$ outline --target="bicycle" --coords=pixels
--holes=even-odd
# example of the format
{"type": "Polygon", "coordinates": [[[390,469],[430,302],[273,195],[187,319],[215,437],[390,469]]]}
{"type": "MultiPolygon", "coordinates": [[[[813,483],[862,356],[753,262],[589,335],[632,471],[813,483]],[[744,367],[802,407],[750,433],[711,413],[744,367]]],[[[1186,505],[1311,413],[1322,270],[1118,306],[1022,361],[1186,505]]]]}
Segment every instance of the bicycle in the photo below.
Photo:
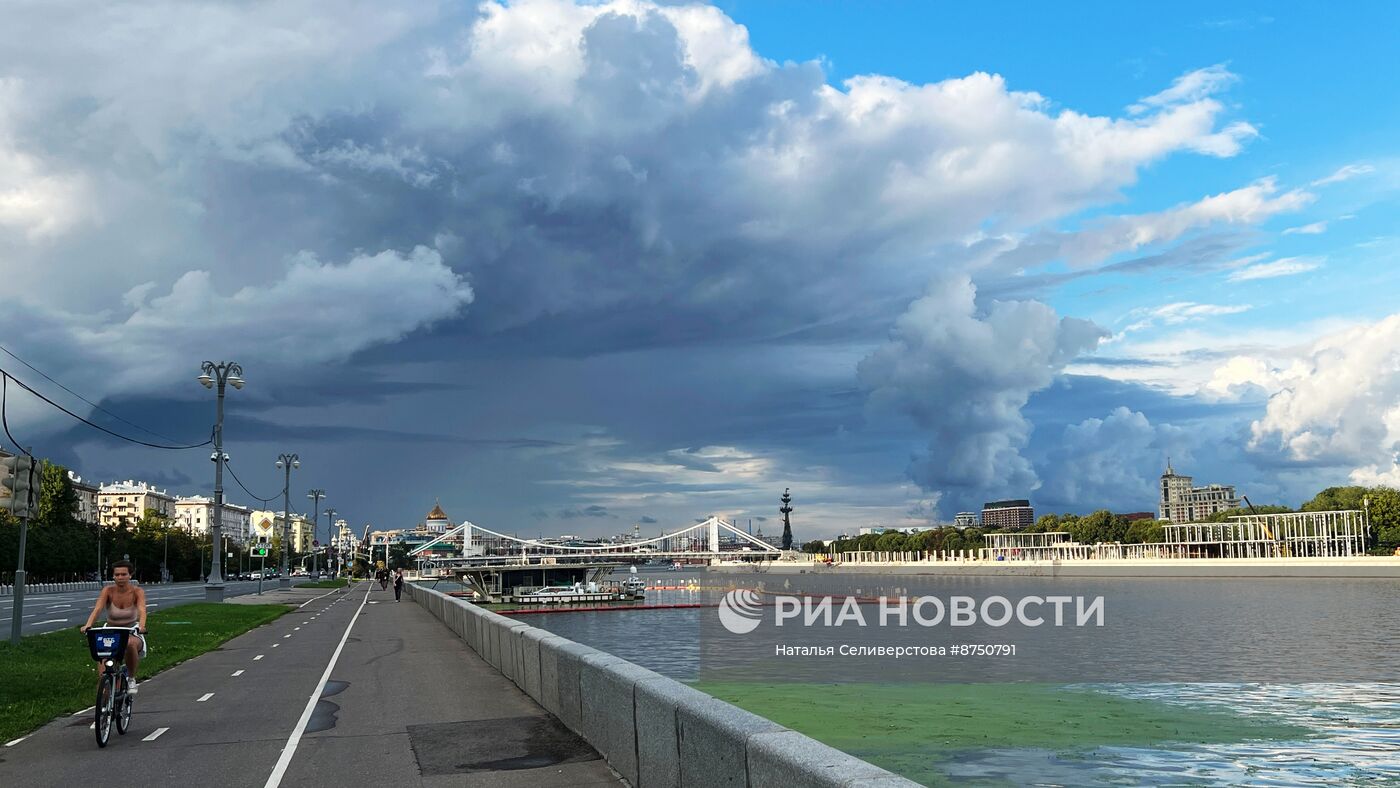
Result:
{"type": "Polygon", "coordinates": [[[102,678],[98,686],[96,702],[94,708],[94,728],[98,747],[104,747],[108,744],[114,720],[119,735],[125,735],[129,729],[132,710],[132,699],[127,690],[129,677],[124,662],[128,640],[133,633],[140,634],[138,627],[107,627],[92,627],[86,633],[91,656],[102,665],[102,678]]]}

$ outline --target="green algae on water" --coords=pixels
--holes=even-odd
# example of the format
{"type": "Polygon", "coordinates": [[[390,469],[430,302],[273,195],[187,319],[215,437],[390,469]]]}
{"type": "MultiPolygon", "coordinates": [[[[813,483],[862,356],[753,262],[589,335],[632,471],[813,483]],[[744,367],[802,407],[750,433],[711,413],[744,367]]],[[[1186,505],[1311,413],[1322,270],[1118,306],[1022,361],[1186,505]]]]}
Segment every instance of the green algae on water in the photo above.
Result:
{"type": "Polygon", "coordinates": [[[921,782],[942,783],[936,764],[972,750],[1035,749],[1071,755],[1106,746],[1151,748],[1179,744],[1210,744],[1257,740],[1295,740],[1308,737],[1309,730],[1255,715],[1249,716],[1108,694],[1081,687],[1013,683],[991,684],[776,684],[703,682],[696,688],[844,751],[921,782]]]}

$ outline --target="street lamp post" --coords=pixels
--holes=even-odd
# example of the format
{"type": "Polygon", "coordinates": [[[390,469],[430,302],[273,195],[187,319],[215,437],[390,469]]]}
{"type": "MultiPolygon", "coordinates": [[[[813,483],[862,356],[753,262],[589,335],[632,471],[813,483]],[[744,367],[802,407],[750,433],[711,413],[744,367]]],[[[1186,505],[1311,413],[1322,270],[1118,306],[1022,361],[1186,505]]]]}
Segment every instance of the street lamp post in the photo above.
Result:
{"type": "Polygon", "coordinates": [[[319,578],[318,555],[318,546],[314,543],[318,540],[319,526],[319,501],[327,495],[323,489],[316,488],[309,491],[307,497],[314,501],[313,508],[313,535],[312,568],[311,572],[313,579],[319,578]]]}
{"type": "Polygon", "coordinates": [[[225,589],[222,573],[222,553],[214,554],[221,544],[223,499],[223,468],[227,458],[223,451],[222,434],[225,390],[227,383],[240,390],[244,384],[241,365],[231,362],[214,363],[206,360],[202,365],[202,373],[197,380],[207,389],[217,387],[216,421],[214,431],[214,452],[211,458],[216,464],[214,496],[211,529],[211,567],[205,586],[206,602],[223,602],[225,589]]]}
{"type": "MultiPolygon", "coordinates": [[[[328,543],[333,541],[334,516],[338,513],[335,509],[328,507],[326,514],[328,518],[328,529],[327,533],[328,539],[328,543]]],[[[329,553],[328,555],[328,570],[329,568],[329,553]]],[[[338,544],[337,546],[337,556],[338,554],[338,544]]],[[[337,575],[339,574],[337,566],[337,575]]]]}
{"type": "Polygon", "coordinates": [[[97,525],[97,545],[98,577],[99,587],[105,586],[105,575],[103,571],[102,552],[102,541],[101,537],[104,517],[112,510],[111,506],[104,505],[100,507],[100,512],[97,525]]]}
{"type": "Polygon", "coordinates": [[[288,555],[290,549],[289,536],[290,519],[291,515],[289,500],[290,480],[290,474],[293,469],[300,467],[299,458],[297,454],[281,454],[276,463],[276,468],[285,470],[284,493],[284,512],[282,534],[282,548],[280,564],[281,574],[278,587],[287,588],[291,585],[288,555]]]}

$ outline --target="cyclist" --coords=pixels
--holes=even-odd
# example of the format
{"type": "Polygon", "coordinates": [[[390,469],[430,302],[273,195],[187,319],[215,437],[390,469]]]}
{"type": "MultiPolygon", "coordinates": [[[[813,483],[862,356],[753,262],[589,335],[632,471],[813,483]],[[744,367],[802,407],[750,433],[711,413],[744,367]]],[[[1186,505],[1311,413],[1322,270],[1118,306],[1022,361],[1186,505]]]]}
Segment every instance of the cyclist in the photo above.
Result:
{"type": "Polygon", "coordinates": [[[92,627],[97,617],[105,612],[106,626],[129,627],[135,625],[139,628],[128,641],[124,660],[128,673],[128,694],[137,694],[136,672],[141,658],[147,654],[146,637],[147,613],[145,591],[131,583],[132,564],[124,559],[112,564],[114,586],[104,586],[86,623],[79,630],[84,633],[92,627]]]}

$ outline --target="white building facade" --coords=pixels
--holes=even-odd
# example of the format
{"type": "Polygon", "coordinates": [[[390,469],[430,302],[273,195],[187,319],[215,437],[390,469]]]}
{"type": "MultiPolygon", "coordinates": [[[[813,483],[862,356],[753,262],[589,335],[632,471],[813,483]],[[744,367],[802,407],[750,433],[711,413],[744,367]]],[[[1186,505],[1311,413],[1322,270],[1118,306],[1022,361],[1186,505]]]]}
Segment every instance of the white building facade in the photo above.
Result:
{"type": "Polygon", "coordinates": [[[99,485],[83,481],[82,477],[68,470],[68,478],[71,486],[77,498],[76,508],[74,513],[79,522],[90,523],[97,522],[99,513],[99,485]]]}
{"type": "MultiPolygon", "coordinates": [[[[178,526],[192,534],[207,535],[213,520],[213,501],[211,497],[202,496],[178,497],[175,506],[175,521],[178,526]]],[[[223,535],[241,544],[248,541],[251,533],[251,512],[247,507],[226,502],[222,506],[221,526],[223,535]]]]}
{"type": "Polygon", "coordinates": [[[100,524],[105,528],[113,528],[123,523],[133,527],[149,510],[172,520],[176,517],[177,497],[143,482],[130,480],[100,486],[97,497],[97,506],[100,524]]]}

